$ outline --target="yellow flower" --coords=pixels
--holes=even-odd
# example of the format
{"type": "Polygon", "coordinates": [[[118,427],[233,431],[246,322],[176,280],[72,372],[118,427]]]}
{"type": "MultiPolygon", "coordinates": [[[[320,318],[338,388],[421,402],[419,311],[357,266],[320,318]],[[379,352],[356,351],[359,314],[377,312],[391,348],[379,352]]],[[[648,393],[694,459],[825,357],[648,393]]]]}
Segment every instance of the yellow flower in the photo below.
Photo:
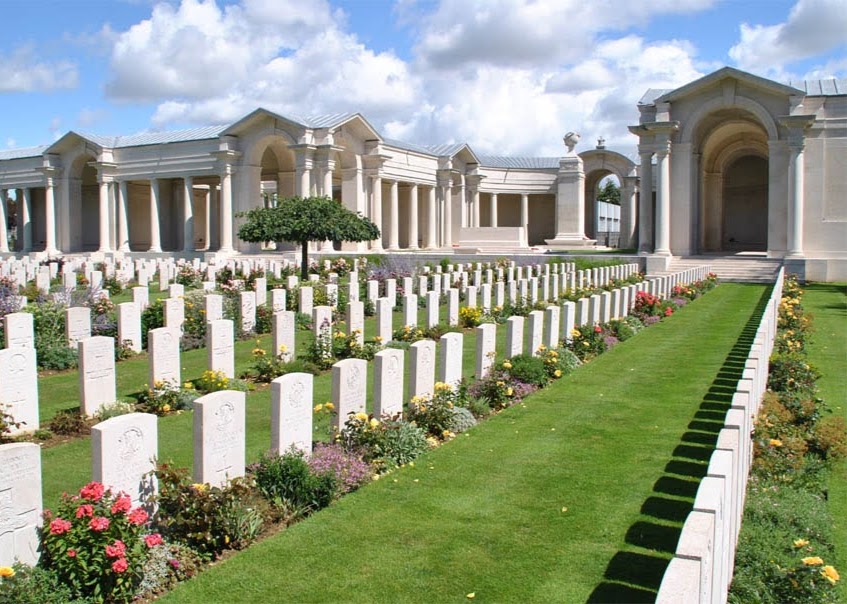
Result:
{"type": "Polygon", "coordinates": [[[14,577],[16,573],[15,573],[14,569],[8,566],[0,566],[0,577],[7,578],[14,577]]]}
{"type": "Polygon", "coordinates": [[[778,439],[770,439],[769,444],[774,447],[779,448],[777,447],[782,447],[783,445],[782,441],[778,439]]]}
{"type": "Polygon", "coordinates": [[[514,388],[511,387],[507,388],[506,393],[507,396],[512,396],[513,394],[513,389],[514,388]]]}
{"type": "Polygon", "coordinates": [[[191,485],[195,490],[201,493],[205,492],[207,488],[207,485],[202,483],[195,483],[191,485]]]}
{"type": "Polygon", "coordinates": [[[162,411],[166,413],[170,411],[171,409],[170,405],[168,404],[166,404],[162,407],[162,411]]]}
{"type": "Polygon", "coordinates": [[[572,339],[573,338],[577,338],[581,337],[581,332],[577,329],[573,329],[571,332],[572,339]]]}
{"type": "Polygon", "coordinates": [[[187,381],[183,383],[183,388],[189,390],[194,388],[194,384],[192,382],[188,381],[187,381]]]}
{"type": "Polygon", "coordinates": [[[375,336],[374,339],[374,341],[378,343],[383,341],[381,340],[384,339],[380,336],[375,336]]]}
{"type": "Polygon", "coordinates": [[[323,409],[323,405],[321,404],[319,404],[314,407],[314,412],[317,413],[321,412],[323,409]]]}
{"type": "Polygon", "coordinates": [[[503,365],[503,368],[508,370],[512,368],[512,364],[508,361],[504,361],[502,367],[503,365]]]}
{"type": "Polygon", "coordinates": [[[807,546],[809,543],[809,541],[801,538],[794,541],[793,544],[795,548],[801,548],[807,546]]]}
{"type": "Polygon", "coordinates": [[[371,428],[375,428],[379,426],[380,422],[380,421],[375,418],[372,418],[370,421],[370,426],[371,428]]]}
{"type": "Polygon", "coordinates": [[[802,559],[803,564],[807,566],[815,566],[822,565],[823,561],[820,557],[816,556],[808,557],[802,559]]]}
{"type": "Polygon", "coordinates": [[[560,369],[556,369],[554,373],[554,376],[557,378],[561,377],[562,373],[560,369]]]}
{"type": "Polygon", "coordinates": [[[330,411],[334,411],[335,409],[334,404],[330,403],[332,402],[328,402],[324,404],[324,406],[325,408],[330,411]]]}
{"type": "Polygon", "coordinates": [[[359,412],[355,414],[354,418],[360,421],[367,421],[368,417],[366,413],[360,412],[359,412]]]}
{"type": "Polygon", "coordinates": [[[821,570],[821,574],[834,586],[840,578],[839,574],[835,568],[830,565],[826,565],[821,570]]]}

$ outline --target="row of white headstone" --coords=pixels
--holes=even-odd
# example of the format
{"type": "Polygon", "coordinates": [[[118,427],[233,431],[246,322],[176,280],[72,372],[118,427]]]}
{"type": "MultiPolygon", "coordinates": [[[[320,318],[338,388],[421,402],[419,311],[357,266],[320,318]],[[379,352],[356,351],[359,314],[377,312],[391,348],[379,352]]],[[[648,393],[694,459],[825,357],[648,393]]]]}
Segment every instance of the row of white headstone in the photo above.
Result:
{"type": "MultiPolygon", "coordinates": [[[[128,493],[136,503],[144,502],[158,487],[150,474],[158,454],[157,416],[143,413],[129,413],[100,422],[92,428],[92,478],[116,490],[128,493]]],[[[17,443],[0,446],[0,528],[0,566],[18,559],[31,564],[37,560],[38,536],[42,510],[40,446],[30,443],[17,443]]],[[[201,396],[194,402],[193,475],[195,482],[219,485],[244,474],[245,454],[245,393],[227,390],[201,396]]],[[[378,352],[374,361],[373,414],[379,416],[403,414],[404,375],[409,375],[409,396],[427,396],[434,393],[436,342],[423,339],[409,346],[410,367],[404,372],[405,351],[393,348],[378,352]]],[[[272,381],[271,428],[271,449],[282,453],[293,447],[308,453],[312,450],[313,375],[293,372],[272,381]]],[[[545,341],[553,348],[578,324],[596,321],[595,316],[602,316],[602,296],[594,299],[565,303],[561,308],[553,306],[530,316],[530,351],[537,352],[537,341],[545,341]],[[561,313],[565,320],[557,324],[561,313]]],[[[333,425],[337,428],[349,414],[366,410],[367,361],[349,358],[333,365],[331,399],[337,409],[333,425]]],[[[440,339],[438,380],[453,385],[462,379],[463,333],[447,333],[440,339]]],[[[668,296],[673,285],[703,278],[708,269],[703,267],[611,292],[608,300],[623,299],[623,291],[645,290],[668,296]]],[[[496,325],[487,323],[476,328],[476,354],[475,375],[480,378],[489,372],[495,357],[496,325]]],[[[151,360],[168,359],[179,370],[177,334],[173,328],[162,328],[161,334],[170,333],[170,354],[158,348],[160,330],[151,330],[152,345],[151,360]]],[[[509,319],[506,356],[523,352],[522,316],[509,319]]],[[[232,341],[232,322],[219,320],[226,344],[232,341]]],[[[210,349],[218,349],[214,335],[219,333],[216,325],[210,329],[210,349]]],[[[85,345],[97,337],[80,341],[85,361],[92,349],[85,345]]],[[[32,348],[7,349],[13,354],[34,353],[32,348]]]]}
{"type": "Polygon", "coordinates": [[[658,593],[657,604],[675,604],[681,602],[696,604],[726,604],[732,579],[738,537],[742,521],[747,481],[752,462],[753,452],[751,433],[767,384],[769,361],[776,335],[778,308],[783,289],[784,269],[780,269],[778,276],[758,327],[740,379],[708,465],[707,473],[699,485],[692,510],[685,521],[674,556],[666,570],[658,593]]]}

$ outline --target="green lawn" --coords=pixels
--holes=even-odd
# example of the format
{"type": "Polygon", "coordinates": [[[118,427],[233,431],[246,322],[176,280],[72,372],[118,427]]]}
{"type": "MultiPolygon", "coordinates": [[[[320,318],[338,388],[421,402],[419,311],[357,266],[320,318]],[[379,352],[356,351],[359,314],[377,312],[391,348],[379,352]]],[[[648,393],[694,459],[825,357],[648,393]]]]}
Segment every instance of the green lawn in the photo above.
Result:
{"type": "Polygon", "coordinates": [[[652,601],[705,468],[768,291],[765,286],[724,284],[681,312],[623,344],[518,406],[506,411],[418,460],[417,464],[388,475],[286,531],[224,561],[167,595],[167,602],[462,602],[471,591],[479,602],[599,602],[652,601]]]}
{"type": "MultiPolygon", "coordinates": [[[[847,418],[847,284],[810,284],[805,287],[804,307],[813,315],[813,326],[814,330],[808,352],[810,362],[821,371],[822,376],[818,382],[821,397],[826,401],[833,412],[847,418]]],[[[847,461],[842,461],[833,471],[830,477],[828,502],[834,525],[835,547],[839,559],[836,567],[845,579],[840,582],[841,599],[847,602],[847,533],[847,461]]]]}

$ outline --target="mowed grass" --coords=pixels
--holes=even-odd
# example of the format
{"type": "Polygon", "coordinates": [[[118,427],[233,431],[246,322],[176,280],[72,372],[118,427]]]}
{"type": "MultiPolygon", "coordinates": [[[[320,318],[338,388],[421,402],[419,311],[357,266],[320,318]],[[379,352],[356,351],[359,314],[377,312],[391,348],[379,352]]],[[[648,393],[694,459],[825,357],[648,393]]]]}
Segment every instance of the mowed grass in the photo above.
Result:
{"type": "MultiPolygon", "coordinates": [[[[813,333],[807,349],[809,360],[823,374],[818,383],[820,395],[836,415],[847,418],[847,284],[809,284],[805,286],[804,308],[813,315],[813,333]]],[[[842,460],[830,474],[828,503],[833,522],[836,552],[839,557],[836,567],[845,578],[847,569],[847,461],[842,460]]],[[[839,585],[842,601],[847,602],[847,580],[843,579],[839,585]]]]}
{"type": "MultiPolygon", "coordinates": [[[[44,449],[42,453],[44,506],[49,509],[56,506],[63,492],[74,492],[91,479],[91,441],[89,436],[44,449]]],[[[190,468],[193,456],[192,413],[185,413],[158,418],[159,459],[190,468]]],[[[79,376],[77,371],[43,375],[39,378],[40,420],[44,427],[59,409],[79,409],[79,376]]],[[[270,446],[270,391],[266,385],[260,385],[255,392],[249,393],[247,400],[246,428],[247,463],[257,460],[270,446]]],[[[118,398],[133,401],[132,394],[139,391],[149,382],[147,357],[146,353],[127,361],[116,364],[118,398]]],[[[269,351],[272,346],[269,334],[253,339],[235,342],[236,376],[250,368],[254,361],[252,350],[258,346],[269,351]]],[[[182,380],[187,381],[200,377],[207,368],[207,350],[203,348],[181,353],[182,380]]],[[[476,343],[475,333],[471,330],[464,333],[463,374],[469,378],[473,375],[476,343]]],[[[331,372],[326,372],[314,379],[314,403],[321,403],[331,400],[331,372]]],[[[328,420],[326,416],[315,417],[314,439],[327,440],[329,433],[328,420]]],[[[296,337],[298,353],[304,352],[313,338],[311,332],[297,330],[296,337]]],[[[365,338],[372,338],[376,332],[375,319],[367,318],[365,324],[365,338]]],[[[497,348],[501,356],[505,346],[505,326],[500,326],[497,336],[497,348]]],[[[399,328],[403,322],[402,312],[395,312],[393,318],[394,328],[399,328]]],[[[368,385],[368,401],[372,400],[371,396],[373,369],[370,363],[368,385]]],[[[419,313],[419,325],[424,325],[425,313],[422,308],[419,313]]],[[[446,307],[442,307],[441,318],[446,324],[446,307]]],[[[409,355],[407,351],[406,362],[408,367],[409,355]]]]}
{"type": "Polygon", "coordinates": [[[166,602],[464,602],[471,592],[477,602],[551,602],[652,601],[711,450],[684,444],[714,437],[702,424],[718,425],[723,406],[710,400],[730,357],[738,356],[739,335],[748,327],[768,287],[726,283],[671,318],[624,343],[564,379],[419,459],[416,464],[388,475],[291,528],[223,561],[165,596],[166,602]]]}

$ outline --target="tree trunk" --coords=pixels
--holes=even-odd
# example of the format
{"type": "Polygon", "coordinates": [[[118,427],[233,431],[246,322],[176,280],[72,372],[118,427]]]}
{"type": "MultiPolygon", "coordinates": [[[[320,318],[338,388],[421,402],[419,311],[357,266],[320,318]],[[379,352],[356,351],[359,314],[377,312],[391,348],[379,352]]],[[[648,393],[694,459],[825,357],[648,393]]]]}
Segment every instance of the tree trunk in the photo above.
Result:
{"type": "Polygon", "coordinates": [[[308,249],[309,241],[301,241],[301,281],[308,281],[308,249]]]}

